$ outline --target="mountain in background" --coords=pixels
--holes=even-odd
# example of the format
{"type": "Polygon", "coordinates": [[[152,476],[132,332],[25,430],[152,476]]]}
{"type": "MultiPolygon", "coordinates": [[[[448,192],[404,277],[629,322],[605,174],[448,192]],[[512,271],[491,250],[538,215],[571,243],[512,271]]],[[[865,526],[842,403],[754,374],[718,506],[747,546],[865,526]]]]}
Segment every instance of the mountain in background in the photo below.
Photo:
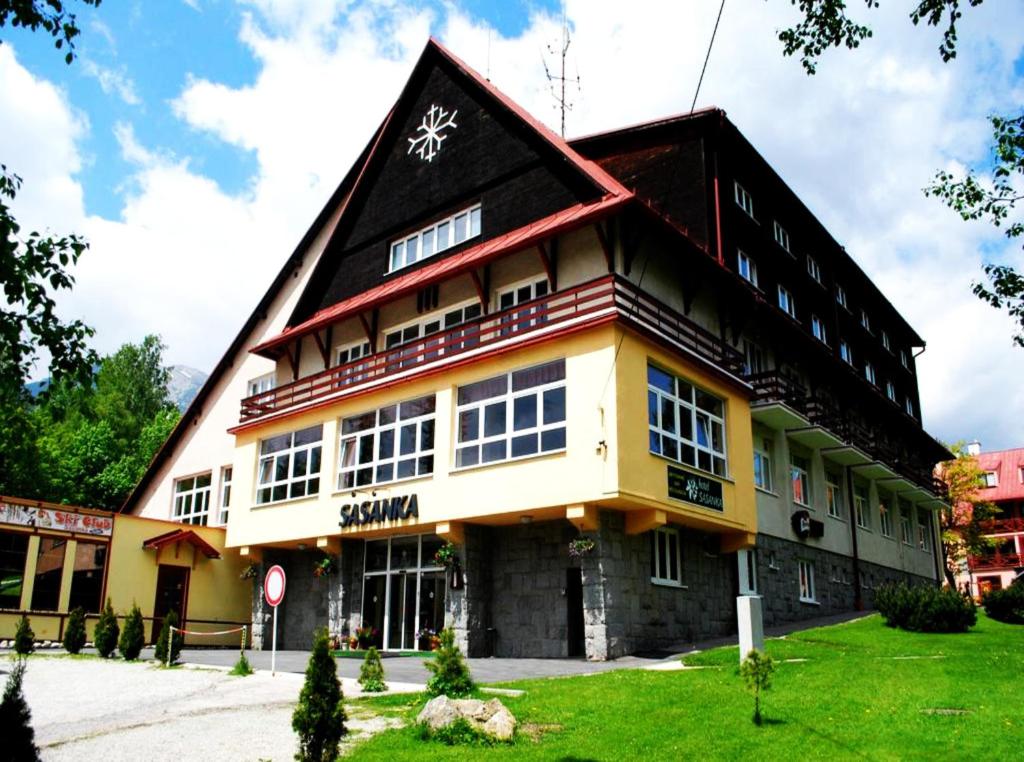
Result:
{"type": "MultiPolygon", "coordinates": [[[[184,365],[174,365],[169,367],[170,377],[167,385],[169,397],[182,413],[191,402],[207,379],[208,374],[200,370],[184,365]]],[[[50,377],[26,384],[29,393],[33,398],[49,387],[50,377]]]]}

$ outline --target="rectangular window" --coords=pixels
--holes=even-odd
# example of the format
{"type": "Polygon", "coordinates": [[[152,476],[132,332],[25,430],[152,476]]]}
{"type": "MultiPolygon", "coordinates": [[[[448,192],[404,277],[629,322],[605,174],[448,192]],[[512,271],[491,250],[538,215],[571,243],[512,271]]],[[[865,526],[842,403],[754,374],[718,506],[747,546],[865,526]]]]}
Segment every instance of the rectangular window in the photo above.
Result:
{"type": "Polygon", "coordinates": [[[651,574],[651,581],[655,583],[682,586],[681,546],[679,530],[669,527],[662,527],[651,531],[652,549],[651,574]]]}
{"type": "Polygon", "coordinates": [[[272,372],[247,381],[247,386],[248,392],[248,396],[253,396],[271,391],[276,387],[276,373],[272,372]]]}
{"type": "Polygon", "coordinates": [[[337,489],[342,490],[406,479],[432,474],[434,465],[435,397],[431,395],[343,419],[341,425],[337,489]]]}
{"type": "Polygon", "coordinates": [[[854,484],[854,506],[855,518],[857,526],[863,529],[870,529],[869,516],[869,502],[868,491],[865,486],[854,484]]]}
{"type": "Polygon", "coordinates": [[[907,414],[913,417],[914,415],[914,405],[913,401],[909,395],[905,398],[904,407],[907,414]]]}
{"type": "Polygon", "coordinates": [[[879,505],[880,527],[880,532],[883,537],[892,537],[892,522],[891,511],[888,504],[884,501],[880,501],[879,505]]]}
{"type": "Polygon", "coordinates": [[[843,501],[841,484],[842,480],[838,473],[829,470],[825,470],[826,492],[826,499],[828,515],[834,518],[843,519],[843,501]]]}
{"type": "Polygon", "coordinates": [[[343,365],[360,359],[366,357],[370,354],[371,347],[369,341],[365,341],[343,346],[338,348],[336,354],[336,365],[343,365]]]}
{"type": "Polygon", "coordinates": [[[814,565],[812,561],[800,560],[798,562],[799,588],[799,599],[803,602],[816,603],[816,596],[814,574],[814,565]]]}
{"type": "Polygon", "coordinates": [[[900,534],[902,543],[909,546],[913,545],[911,509],[911,505],[901,499],[900,504],[900,534]]]}
{"type": "Polygon", "coordinates": [[[231,487],[233,475],[233,468],[230,466],[221,467],[220,512],[220,523],[226,526],[230,506],[231,496],[231,487]]]}
{"type": "Polygon", "coordinates": [[[861,317],[860,321],[863,328],[870,332],[871,330],[870,315],[866,310],[862,309],[861,312],[861,317]]]}
{"type": "Polygon", "coordinates": [[[173,519],[182,523],[205,526],[208,522],[212,474],[207,473],[201,475],[177,480],[175,484],[174,497],[173,519]]]}
{"type": "Polygon", "coordinates": [[[807,258],[807,271],[811,278],[820,284],[822,280],[821,270],[819,265],[815,259],[808,255],[807,258]]]}
{"type": "Polygon", "coordinates": [[[811,488],[809,472],[809,463],[808,459],[795,454],[791,456],[791,482],[792,486],[793,502],[802,506],[809,507],[811,500],[811,488]]]}
{"type": "Polygon", "coordinates": [[[845,340],[841,340],[839,345],[840,355],[841,359],[851,366],[853,365],[853,360],[852,351],[849,345],[845,340]]]}
{"type": "Polygon", "coordinates": [[[759,441],[760,446],[755,445],[754,454],[754,482],[756,487],[769,492],[772,490],[771,457],[771,442],[765,438],[759,441]]]}
{"type": "Polygon", "coordinates": [[[889,337],[886,331],[883,330],[881,333],[881,337],[883,348],[891,352],[891,345],[889,337]]]}
{"type": "Polygon", "coordinates": [[[727,475],[724,417],[725,403],[720,399],[650,364],[648,370],[648,402],[649,448],[652,452],[723,477],[727,475]]]}
{"type": "Polygon", "coordinates": [[[981,478],[982,488],[989,488],[998,486],[998,474],[994,471],[987,471],[982,473],[981,478]]]}
{"type": "Polygon", "coordinates": [[[734,197],[737,205],[752,218],[754,218],[753,203],[750,195],[738,182],[734,182],[734,197]]]}
{"type": "Polygon", "coordinates": [[[837,284],[836,287],[836,300],[839,305],[843,307],[848,309],[847,296],[845,290],[842,286],[837,284]]]}
{"type": "Polygon", "coordinates": [[[908,356],[905,350],[899,350],[900,361],[903,366],[904,367],[909,369],[909,363],[908,356]]]}
{"type": "Polygon", "coordinates": [[[758,591],[756,557],[756,550],[751,549],[747,550],[739,550],[737,553],[739,588],[739,595],[756,595],[758,591]]]}
{"type": "Polygon", "coordinates": [[[776,221],[773,221],[773,233],[775,241],[786,251],[790,253],[790,244],[788,232],[776,221]]]}
{"type": "Polygon", "coordinates": [[[26,563],[29,534],[8,532],[0,532],[0,609],[20,609],[26,563]]]}
{"type": "Polygon", "coordinates": [[[890,381],[886,381],[885,388],[886,386],[886,395],[891,401],[896,402],[897,398],[896,391],[894,384],[890,381]]]}
{"type": "Polygon", "coordinates": [[[781,309],[795,319],[796,315],[795,303],[793,297],[787,289],[780,284],[778,287],[778,304],[781,309]]]}
{"type": "MultiPolygon", "coordinates": [[[[480,303],[475,301],[455,308],[433,314],[416,322],[385,333],[385,349],[391,350],[416,342],[415,346],[388,353],[387,370],[393,371],[435,359],[441,355],[443,350],[439,348],[433,351],[429,351],[432,346],[438,346],[440,339],[430,340],[430,337],[477,318],[482,314],[480,303]]],[[[477,343],[478,337],[471,339],[451,346],[459,349],[477,343]]]]}
{"type": "Polygon", "coordinates": [[[31,609],[35,611],[56,611],[58,606],[65,554],[67,543],[65,538],[42,536],[40,539],[34,585],[31,600],[31,609]]]}
{"type": "Polygon", "coordinates": [[[461,468],[561,451],[566,448],[566,401],[565,360],[557,360],[545,364],[515,371],[460,387],[457,396],[457,426],[456,467],[461,468]]]}
{"type": "Polygon", "coordinates": [[[739,275],[756,287],[758,284],[758,279],[756,263],[746,254],[742,251],[738,251],[738,271],[739,275]]]}
{"type": "MultiPolygon", "coordinates": [[[[526,283],[498,293],[497,303],[500,310],[505,311],[524,303],[546,296],[549,292],[549,283],[545,278],[531,283],[526,283]]],[[[546,321],[546,316],[530,317],[537,314],[540,305],[513,312],[502,318],[502,331],[503,335],[537,325],[546,321]]]]}
{"type": "Polygon", "coordinates": [[[762,373],[766,371],[768,367],[764,350],[754,342],[747,339],[743,341],[744,355],[744,370],[746,375],[754,375],[762,373]]]}
{"type": "Polygon", "coordinates": [[[260,505],[319,494],[323,429],[321,424],[301,430],[272,437],[261,441],[257,481],[256,503],[260,505]]]}
{"type": "Polygon", "coordinates": [[[875,370],[873,366],[870,362],[865,362],[864,371],[865,377],[867,381],[874,385],[877,385],[876,379],[876,375],[875,370]]]}
{"type": "Polygon", "coordinates": [[[86,613],[99,613],[101,606],[102,585],[107,554],[107,544],[78,541],[76,547],[69,602],[69,611],[81,606],[86,613]]]}
{"type": "Polygon", "coordinates": [[[813,336],[823,343],[827,344],[827,337],[824,323],[816,316],[812,316],[811,323],[813,336]]]}
{"type": "Polygon", "coordinates": [[[479,236],[481,231],[481,206],[477,204],[418,231],[390,244],[390,273],[435,255],[474,237],[479,236]]]}

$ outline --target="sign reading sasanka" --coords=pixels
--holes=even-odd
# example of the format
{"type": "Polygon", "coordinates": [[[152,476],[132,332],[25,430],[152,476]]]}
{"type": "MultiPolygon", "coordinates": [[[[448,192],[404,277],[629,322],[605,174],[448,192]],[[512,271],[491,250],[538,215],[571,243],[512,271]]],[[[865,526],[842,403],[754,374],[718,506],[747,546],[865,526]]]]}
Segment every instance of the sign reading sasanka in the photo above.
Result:
{"type": "Polygon", "coordinates": [[[407,496],[379,499],[342,505],[340,509],[340,520],[339,525],[342,529],[352,525],[359,525],[411,518],[418,518],[418,502],[416,493],[407,496]]]}
{"type": "Polygon", "coordinates": [[[724,512],[723,492],[721,483],[715,480],[691,473],[668,464],[668,494],[670,498],[694,504],[701,507],[724,512]]]}

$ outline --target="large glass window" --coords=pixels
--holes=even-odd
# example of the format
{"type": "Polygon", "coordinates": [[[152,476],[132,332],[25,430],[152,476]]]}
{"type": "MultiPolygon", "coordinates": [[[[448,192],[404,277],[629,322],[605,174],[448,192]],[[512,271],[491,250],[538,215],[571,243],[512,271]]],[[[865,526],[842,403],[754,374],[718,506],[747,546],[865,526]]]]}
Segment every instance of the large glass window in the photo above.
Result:
{"type": "Polygon", "coordinates": [[[564,450],[566,445],[566,405],[565,360],[557,360],[542,365],[520,370],[460,387],[457,396],[457,427],[456,468],[466,467],[564,450]]]}
{"type": "Polygon", "coordinates": [[[260,456],[257,485],[257,504],[264,504],[313,495],[319,493],[322,443],[322,424],[298,431],[280,435],[264,440],[260,444],[260,456]]]}
{"type": "Polygon", "coordinates": [[[427,227],[391,244],[390,268],[392,272],[432,256],[467,240],[481,234],[481,206],[477,204],[456,214],[438,221],[427,227]]]}
{"type": "Polygon", "coordinates": [[[651,579],[654,583],[681,586],[682,582],[681,545],[679,531],[671,527],[662,527],[651,531],[652,546],[651,579]]]}
{"type": "Polygon", "coordinates": [[[79,541],[76,547],[70,594],[69,611],[81,606],[87,614],[100,612],[103,580],[107,553],[107,544],[93,543],[79,541]]]}
{"type": "Polygon", "coordinates": [[[29,535],[21,533],[0,532],[0,609],[20,609],[27,555],[27,550],[29,535]]]}
{"type": "Polygon", "coordinates": [[[724,401],[650,364],[648,370],[648,414],[650,451],[723,477],[727,475],[726,447],[724,429],[724,401]]]}
{"type": "Polygon", "coordinates": [[[435,397],[432,395],[388,406],[343,420],[341,424],[339,455],[338,489],[348,489],[432,474],[434,461],[435,397]]]}
{"type": "Polygon", "coordinates": [[[212,476],[210,472],[192,477],[177,480],[175,484],[174,507],[173,518],[183,523],[206,526],[208,522],[212,476]]]}
{"type": "Polygon", "coordinates": [[[67,540],[63,538],[42,536],[40,540],[34,584],[31,602],[31,609],[37,611],[56,611],[58,607],[63,569],[67,540]]]}

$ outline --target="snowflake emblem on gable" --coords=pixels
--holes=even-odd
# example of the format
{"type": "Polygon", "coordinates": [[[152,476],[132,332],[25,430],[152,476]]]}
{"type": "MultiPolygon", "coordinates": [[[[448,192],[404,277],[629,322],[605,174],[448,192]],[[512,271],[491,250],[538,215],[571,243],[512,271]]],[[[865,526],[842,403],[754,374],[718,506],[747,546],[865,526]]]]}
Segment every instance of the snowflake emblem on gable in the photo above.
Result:
{"type": "Polygon", "coordinates": [[[456,129],[457,125],[454,120],[458,110],[448,112],[443,108],[432,104],[429,110],[423,117],[421,123],[417,128],[415,137],[408,138],[409,146],[407,154],[411,154],[415,151],[420,158],[429,162],[437,155],[440,150],[442,142],[446,139],[447,135],[443,134],[449,128],[456,129]]]}

